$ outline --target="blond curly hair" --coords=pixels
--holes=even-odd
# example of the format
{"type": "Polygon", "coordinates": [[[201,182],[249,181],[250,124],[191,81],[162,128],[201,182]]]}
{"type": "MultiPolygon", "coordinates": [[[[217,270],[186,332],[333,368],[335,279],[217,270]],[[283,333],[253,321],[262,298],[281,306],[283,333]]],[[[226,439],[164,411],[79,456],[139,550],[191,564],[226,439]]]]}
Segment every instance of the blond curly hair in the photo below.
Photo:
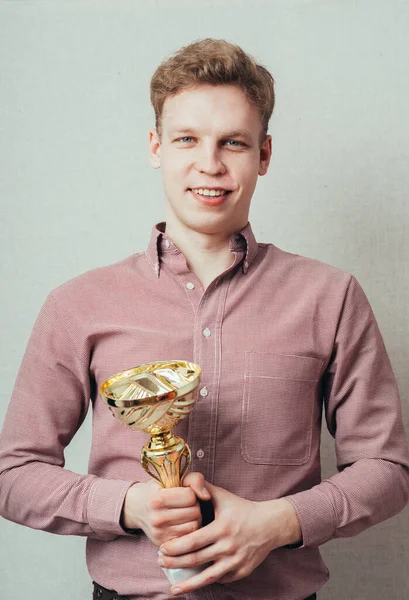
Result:
{"type": "Polygon", "coordinates": [[[273,111],[275,102],[274,80],[271,74],[264,66],[257,64],[254,58],[243,51],[239,46],[220,39],[206,38],[192,43],[180,49],[175,53],[164,60],[156,70],[151,80],[150,89],[150,96],[155,115],[155,127],[161,137],[161,120],[164,104],[167,98],[200,84],[217,85],[226,84],[235,85],[243,91],[248,101],[256,107],[261,117],[262,129],[260,143],[264,141],[267,134],[269,121],[273,111]]]}

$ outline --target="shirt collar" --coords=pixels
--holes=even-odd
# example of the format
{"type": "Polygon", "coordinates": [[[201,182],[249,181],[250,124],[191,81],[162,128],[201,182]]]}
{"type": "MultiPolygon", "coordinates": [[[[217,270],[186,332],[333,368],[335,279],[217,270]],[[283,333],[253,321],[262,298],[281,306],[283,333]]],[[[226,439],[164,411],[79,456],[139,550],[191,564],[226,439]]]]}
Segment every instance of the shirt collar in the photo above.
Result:
{"type": "MultiPolygon", "coordinates": [[[[162,222],[157,224],[153,227],[149,243],[146,252],[148,260],[155,272],[157,277],[160,277],[161,258],[164,254],[171,253],[175,254],[180,252],[174,242],[165,234],[166,223],[162,222]]],[[[230,252],[242,252],[244,255],[242,265],[242,270],[245,275],[258,252],[258,245],[249,222],[243,229],[232,235],[229,241],[229,248],[230,252]]]]}

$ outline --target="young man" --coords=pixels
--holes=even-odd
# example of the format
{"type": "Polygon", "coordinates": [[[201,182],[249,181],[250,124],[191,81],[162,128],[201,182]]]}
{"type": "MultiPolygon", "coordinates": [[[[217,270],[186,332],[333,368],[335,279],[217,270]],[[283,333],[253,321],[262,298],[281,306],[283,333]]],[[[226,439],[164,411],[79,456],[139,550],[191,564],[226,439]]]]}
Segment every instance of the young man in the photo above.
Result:
{"type": "Polygon", "coordinates": [[[247,219],[258,176],[267,174],[271,155],[271,137],[266,132],[275,101],[272,76],[237,46],[210,38],[183,48],[157,68],[150,85],[157,126],[149,132],[151,165],[162,170],[167,222],[154,227],[147,251],[76,278],[50,294],[35,325],[20,370],[1,438],[1,514],[11,520],[56,533],[87,536],[87,560],[96,598],[166,599],[176,595],[207,599],[296,600],[313,597],[329,576],[317,546],[335,537],[351,536],[397,513],[407,504],[409,493],[409,451],[401,420],[398,390],[376,321],[363,291],[352,275],[322,263],[283,251],[271,244],[257,244],[247,219]],[[191,415],[177,430],[192,448],[192,467],[181,488],[164,490],[148,478],[135,458],[147,436],[121,428],[98,396],[98,386],[109,376],[142,363],[179,357],[200,364],[203,374],[199,398],[191,415]],[[81,476],[64,469],[64,450],[84,418],[91,398],[93,409],[93,441],[88,475],[81,476]],[[321,482],[319,450],[322,407],[330,433],[335,436],[339,473],[321,482]],[[179,568],[210,563],[202,573],[171,588],[159,567],[179,568]],[[198,499],[213,501],[214,521],[202,528],[198,499]]]}

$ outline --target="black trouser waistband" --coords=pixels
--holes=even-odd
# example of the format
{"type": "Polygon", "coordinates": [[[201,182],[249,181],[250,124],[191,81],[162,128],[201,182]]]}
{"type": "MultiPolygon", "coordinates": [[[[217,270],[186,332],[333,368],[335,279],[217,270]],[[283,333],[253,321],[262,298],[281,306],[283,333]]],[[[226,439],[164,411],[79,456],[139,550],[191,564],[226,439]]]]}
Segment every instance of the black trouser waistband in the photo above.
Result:
{"type": "Polygon", "coordinates": [[[109,590],[100,585],[93,581],[94,590],[93,588],[93,600],[128,600],[126,596],[120,596],[117,592],[113,590],[109,590]]]}
{"type": "MultiPolygon", "coordinates": [[[[93,596],[93,600],[128,600],[127,596],[120,596],[117,592],[113,590],[109,590],[103,587],[95,582],[93,582],[94,587],[93,596]]],[[[316,600],[316,594],[313,594],[304,600],[316,600]]]]}

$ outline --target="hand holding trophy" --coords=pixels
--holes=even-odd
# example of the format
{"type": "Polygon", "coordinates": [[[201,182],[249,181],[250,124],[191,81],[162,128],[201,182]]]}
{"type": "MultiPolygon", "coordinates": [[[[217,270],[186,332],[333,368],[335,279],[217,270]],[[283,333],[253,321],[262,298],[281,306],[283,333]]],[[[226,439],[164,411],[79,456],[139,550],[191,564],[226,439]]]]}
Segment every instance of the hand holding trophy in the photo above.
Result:
{"type": "MultiPolygon", "coordinates": [[[[173,434],[171,430],[181,420],[185,419],[189,415],[198,396],[198,386],[200,382],[201,371],[198,365],[190,362],[177,360],[148,363],[112,376],[101,384],[99,392],[113,414],[124,426],[150,434],[150,440],[143,446],[141,454],[141,463],[146,472],[165,488],[179,487],[191,461],[190,449],[183,439],[173,434]]],[[[172,584],[186,579],[203,570],[207,565],[192,569],[162,569],[172,584]]]]}

